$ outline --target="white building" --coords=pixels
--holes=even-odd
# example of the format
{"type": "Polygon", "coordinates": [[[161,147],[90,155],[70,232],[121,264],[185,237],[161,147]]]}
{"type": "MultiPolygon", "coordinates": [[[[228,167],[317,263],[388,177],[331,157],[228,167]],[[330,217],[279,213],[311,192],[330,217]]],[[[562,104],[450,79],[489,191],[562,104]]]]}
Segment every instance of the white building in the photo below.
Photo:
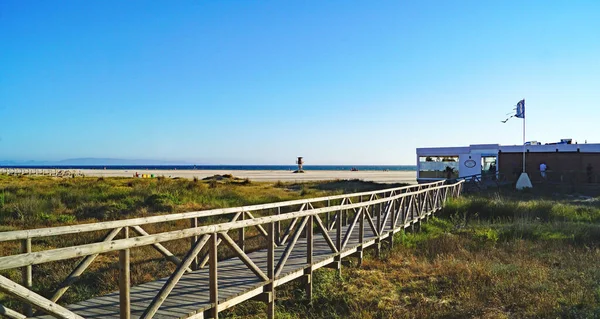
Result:
{"type": "MultiPolygon", "coordinates": [[[[498,144],[479,144],[461,147],[445,147],[417,148],[417,182],[424,182],[450,178],[456,178],[495,172],[503,173],[510,179],[522,171],[523,145],[517,145],[503,146],[498,144]]],[[[540,163],[545,162],[550,170],[565,172],[571,171],[585,174],[591,165],[594,174],[600,171],[600,144],[570,144],[572,140],[563,140],[557,143],[542,145],[536,142],[528,142],[525,147],[526,157],[526,169],[529,173],[538,172],[540,163]]]]}

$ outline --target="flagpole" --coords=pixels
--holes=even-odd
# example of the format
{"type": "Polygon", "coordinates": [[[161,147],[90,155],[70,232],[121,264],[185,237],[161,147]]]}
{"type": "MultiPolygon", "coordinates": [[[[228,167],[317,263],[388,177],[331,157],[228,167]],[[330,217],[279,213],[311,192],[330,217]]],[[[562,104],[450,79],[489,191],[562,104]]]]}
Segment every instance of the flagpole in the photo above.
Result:
{"type": "Polygon", "coordinates": [[[523,118],[523,173],[527,172],[526,171],[525,166],[526,168],[525,159],[526,151],[526,147],[525,142],[526,144],[525,129],[525,122],[526,120],[524,115],[523,118]]]}

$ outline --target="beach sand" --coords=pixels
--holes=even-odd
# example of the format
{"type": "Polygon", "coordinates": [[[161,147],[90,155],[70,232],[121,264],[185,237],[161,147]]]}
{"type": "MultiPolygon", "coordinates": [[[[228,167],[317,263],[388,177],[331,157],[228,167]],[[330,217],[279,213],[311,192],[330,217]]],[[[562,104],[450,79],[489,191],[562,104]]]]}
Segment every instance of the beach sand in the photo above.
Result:
{"type": "Polygon", "coordinates": [[[219,174],[219,175],[230,174],[236,177],[243,178],[247,178],[253,181],[267,181],[298,182],[328,180],[343,179],[361,179],[359,180],[387,183],[416,183],[416,171],[321,171],[307,171],[304,173],[294,173],[290,171],[270,170],[114,170],[92,169],[82,169],[81,172],[87,176],[106,177],[132,177],[136,172],[140,174],[153,174],[157,176],[189,178],[190,179],[194,177],[201,179],[219,174]]]}

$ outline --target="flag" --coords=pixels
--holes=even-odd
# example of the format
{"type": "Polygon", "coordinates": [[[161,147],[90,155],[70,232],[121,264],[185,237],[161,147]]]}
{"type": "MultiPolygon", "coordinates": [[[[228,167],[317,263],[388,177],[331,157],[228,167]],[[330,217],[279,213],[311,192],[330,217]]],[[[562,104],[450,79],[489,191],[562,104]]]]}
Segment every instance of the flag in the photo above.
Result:
{"type": "MultiPolygon", "coordinates": [[[[507,120],[502,121],[502,123],[506,123],[509,119],[513,117],[522,118],[524,119],[525,117],[525,100],[523,99],[517,103],[516,108],[514,109],[516,112],[511,116],[506,119],[507,120]]],[[[507,114],[508,115],[512,114],[512,112],[507,114]]]]}
{"type": "Polygon", "coordinates": [[[525,100],[523,99],[517,103],[517,105],[515,117],[520,118],[525,118],[525,100]]]}

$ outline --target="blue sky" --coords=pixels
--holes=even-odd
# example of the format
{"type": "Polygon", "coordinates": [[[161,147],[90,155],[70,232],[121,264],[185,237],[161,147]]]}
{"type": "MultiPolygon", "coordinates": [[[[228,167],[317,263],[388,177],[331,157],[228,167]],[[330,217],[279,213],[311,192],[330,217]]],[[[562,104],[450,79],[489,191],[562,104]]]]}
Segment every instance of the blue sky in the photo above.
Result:
{"type": "Polygon", "coordinates": [[[304,156],[307,164],[415,164],[415,147],[468,145],[478,143],[520,144],[522,120],[512,119],[506,125],[500,122],[521,98],[527,99],[527,139],[550,142],[569,137],[579,141],[600,142],[600,1],[266,1],[42,1],[0,0],[0,160],[55,160],[84,157],[167,160],[215,164],[293,164],[296,156],[304,156]]]}

